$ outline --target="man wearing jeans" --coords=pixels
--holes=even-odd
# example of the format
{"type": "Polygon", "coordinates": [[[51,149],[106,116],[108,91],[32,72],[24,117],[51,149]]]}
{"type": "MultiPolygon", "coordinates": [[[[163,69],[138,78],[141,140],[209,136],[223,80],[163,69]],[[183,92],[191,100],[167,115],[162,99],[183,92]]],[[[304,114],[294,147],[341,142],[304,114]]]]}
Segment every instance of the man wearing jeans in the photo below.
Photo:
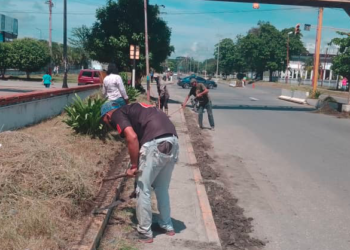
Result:
{"type": "Polygon", "coordinates": [[[204,109],[206,109],[208,114],[208,119],[212,130],[214,130],[215,126],[213,114],[212,109],[212,105],[211,101],[209,97],[209,90],[201,83],[197,83],[197,79],[193,78],[192,77],[191,82],[192,87],[186,99],[183,104],[184,109],[191,95],[193,95],[199,103],[198,112],[198,120],[199,126],[202,130],[203,128],[203,115],[204,109]]]}
{"type": "Polygon", "coordinates": [[[131,168],[127,170],[127,174],[131,177],[135,176],[138,170],[142,171],[138,177],[136,193],[137,195],[137,204],[136,211],[138,222],[137,231],[130,233],[129,238],[148,243],[153,243],[152,222],[151,193],[153,188],[156,195],[159,213],[158,229],[170,236],[175,235],[170,213],[170,204],[168,191],[173,169],[178,157],[178,152],[179,148],[177,134],[174,126],[165,113],[155,107],[141,103],[133,103],[135,104],[126,105],[119,108],[116,106],[110,108],[111,110],[102,108],[101,110],[104,122],[117,130],[120,135],[126,139],[131,163],[131,168]]]}

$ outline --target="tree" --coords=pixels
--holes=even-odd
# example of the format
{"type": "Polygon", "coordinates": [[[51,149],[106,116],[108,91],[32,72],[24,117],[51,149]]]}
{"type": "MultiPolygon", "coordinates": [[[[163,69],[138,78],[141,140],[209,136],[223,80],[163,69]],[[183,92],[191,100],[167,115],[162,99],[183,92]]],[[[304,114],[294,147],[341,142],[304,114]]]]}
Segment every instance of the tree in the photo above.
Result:
{"type": "Polygon", "coordinates": [[[225,74],[226,75],[233,73],[234,67],[234,61],[235,49],[235,45],[232,39],[228,38],[224,39],[220,42],[221,43],[215,45],[214,55],[217,59],[218,49],[219,44],[220,46],[219,65],[219,73],[221,72],[225,74]]]}
{"type": "MultiPolygon", "coordinates": [[[[86,47],[92,58],[101,62],[115,62],[119,70],[131,70],[131,62],[129,58],[129,46],[132,44],[140,46],[140,59],[138,63],[138,67],[145,75],[145,54],[144,21],[144,4],[143,0],[122,0],[116,1],[108,0],[106,6],[97,10],[96,16],[97,20],[93,25],[89,33],[86,33],[88,39],[86,47]]],[[[148,21],[150,66],[158,71],[161,69],[161,63],[175,50],[170,44],[171,31],[164,20],[159,17],[160,14],[158,5],[148,5],[148,21]]]]}
{"type": "MultiPolygon", "coordinates": [[[[251,29],[246,36],[241,36],[237,38],[236,49],[234,59],[236,66],[235,65],[237,71],[247,70],[248,69],[257,72],[257,76],[262,77],[264,71],[270,71],[269,80],[272,81],[272,75],[274,71],[281,71],[286,69],[286,55],[288,34],[293,28],[286,29],[281,31],[277,30],[274,26],[267,22],[259,22],[257,27],[251,29]]],[[[301,35],[290,35],[289,48],[290,46],[290,55],[298,55],[306,50],[301,41],[301,35]]]]}
{"type": "Polygon", "coordinates": [[[16,40],[12,43],[14,51],[13,62],[15,67],[22,71],[26,72],[27,78],[28,80],[30,77],[30,73],[41,69],[45,66],[50,62],[50,57],[49,48],[42,43],[36,40],[28,38],[16,40]]]}
{"type": "MultiPolygon", "coordinates": [[[[335,45],[339,46],[339,51],[338,55],[333,58],[332,69],[334,72],[347,78],[348,79],[350,79],[350,48],[349,50],[350,44],[350,36],[347,34],[340,32],[337,33],[341,35],[346,37],[336,38],[335,38],[330,42],[335,45]]],[[[349,91],[350,93],[350,89],[349,87],[349,91]]],[[[350,105],[350,101],[349,99],[349,103],[350,105]]]]}
{"type": "Polygon", "coordinates": [[[12,44],[10,43],[0,43],[0,74],[2,77],[3,80],[5,78],[5,74],[7,69],[13,66],[13,51],[12,44]]]}

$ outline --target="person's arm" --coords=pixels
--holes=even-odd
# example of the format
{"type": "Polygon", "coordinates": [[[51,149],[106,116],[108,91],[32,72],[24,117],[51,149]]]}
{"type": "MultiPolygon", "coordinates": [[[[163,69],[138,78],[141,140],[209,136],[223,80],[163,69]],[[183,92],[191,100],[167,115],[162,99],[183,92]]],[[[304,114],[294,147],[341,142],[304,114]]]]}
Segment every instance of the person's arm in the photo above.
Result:
{"type": "Polygon", "coordinates": [[[103,82],[102,89],[102,93],[105,98],[106,96],[107,90],[105,84],[105,82],[103,82]]]}
{"type": "Polygon", "coordinates": [[[128,103],[128,100],[129,98],[126,92],[123,82],[121,77],[119,76],[117,81],[118,87],[122,96],[124,100],[128,103]]]}
{"type": "Polygon", "coordinates": [[[129,155],[130,156],[131,168],[127,170],[127,174],[130,176],[134,176],[135,175],[137,170],[138,170],[139,148],[139,143],[138,138],[135,132],[132,127],[126,127],[123,132],[124,135],[126,139],[129,155]]]}
{"type": "Polygon", "coordinates": [[[201,96],[208,94],[209,90],[205,87],[204,86],[204,91],[200,93],[197,93],[197,98],[199,97],[203,97],[201,96]]]}
{"type": "Polygon", "coordinates": [[[185,108],[188,101],[190,97],[190,95],[187,95],[186,99],[185,100],[182,105],[183,108],[185,108]]]}

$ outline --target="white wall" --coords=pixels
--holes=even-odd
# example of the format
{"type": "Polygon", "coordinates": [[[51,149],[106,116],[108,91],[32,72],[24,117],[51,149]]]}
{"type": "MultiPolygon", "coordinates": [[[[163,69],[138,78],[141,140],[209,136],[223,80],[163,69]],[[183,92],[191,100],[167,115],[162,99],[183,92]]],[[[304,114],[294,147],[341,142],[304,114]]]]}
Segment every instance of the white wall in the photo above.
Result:
{"type": "Polygon", "coordinates": [[[0,107],[0,132],[17,129],[24,127],[29,125],[38,123],[46,119],[59,115],[64,109],[67,105],[71,104],[76,94],[83,99],[98,91],[98,89],[87,89],[87,90],[75,93],[70,93],[62,95],[50,97],[51,98],[42,99],[0,107]]]}

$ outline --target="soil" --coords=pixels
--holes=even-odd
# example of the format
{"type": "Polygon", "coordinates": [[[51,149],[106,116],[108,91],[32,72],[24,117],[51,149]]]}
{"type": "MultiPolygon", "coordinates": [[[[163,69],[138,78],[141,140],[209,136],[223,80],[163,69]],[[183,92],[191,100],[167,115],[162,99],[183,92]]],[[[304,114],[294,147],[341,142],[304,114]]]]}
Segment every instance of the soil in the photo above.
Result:
{"type": "Polygon", "coordinates": [[[313,112],[315,113],[329,115],[340,119],[345,118],[349,119],[350,117],[350,113],[342,112],[340,112],[331,107],[328,103],[327,101],[321,108],[313,112]]]}
{"type": "Polygon", "coordinates": [[[244,214],[244,209],[238,206],[238,201],[230,192],[226,190],[224,186],[220,185],[218,180],[222,178],[219,173],[214,170],[211,166],[218,163],[206,152],[212,151],[211,140],[206,130],[198,129],[196,115],[187,111],[185,114],[186,121],[192,143],[195,145],[194,150],[199,166],[212,210],[214,218],[216,224],[223,249],[232,250],[243,250],[262,249],[266,243],[249,235],[253,232],[252,218],[247,218],[244,214]]]}

